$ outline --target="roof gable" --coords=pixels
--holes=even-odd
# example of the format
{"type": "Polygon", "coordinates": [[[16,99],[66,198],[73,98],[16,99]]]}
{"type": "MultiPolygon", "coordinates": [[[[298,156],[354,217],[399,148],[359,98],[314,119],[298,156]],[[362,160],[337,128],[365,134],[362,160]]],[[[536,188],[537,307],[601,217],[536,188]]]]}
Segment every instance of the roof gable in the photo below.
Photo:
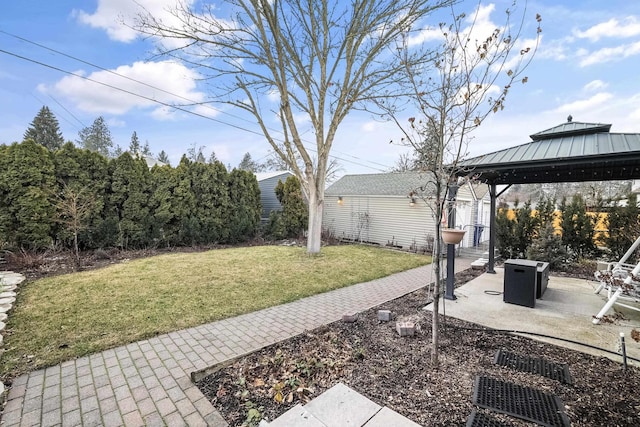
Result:
{"type": "Polygon", "coordinates": [[[530,135],[530,138],[534,141],[549,139],[561,136],[564,137],[575,135],[583,135],[604,132],[609,132],[612,125],[610,124],[578,122],[577,122],[569,121],[545,130],[530,135]]]}

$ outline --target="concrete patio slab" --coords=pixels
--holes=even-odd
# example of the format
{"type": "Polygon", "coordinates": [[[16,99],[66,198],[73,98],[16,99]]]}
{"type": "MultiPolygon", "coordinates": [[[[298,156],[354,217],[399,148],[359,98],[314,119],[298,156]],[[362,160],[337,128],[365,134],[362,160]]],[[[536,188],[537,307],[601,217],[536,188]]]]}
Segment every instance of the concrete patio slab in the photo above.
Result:
{"type": "MultiPolygon", "coordinates": [[[[503,268],[496,268],[496,274],[486,273],[455,290],[456,300],[444,300],[447,315],[495,329],[516,330],[548,335],[595,346],[611,351],[618,351],[619,336],[620,332],[625,333],[628,356],[640,359],[640,343],[633,340],[630,336],[633,329],[640,329],[640,312],[625,311],[626,320],[616,320],[612,325],[602,322],[598,325],[592,324],[592,317],[601,309],[605,302],[605,297],[594,293],[596,282],[587,280],[553,276],[549,278],[548,287],[542,298],[536,300],[535,309],[503,302],[504,272],[503,268]]],[[[617,361],[621,361],[621,356],[612,354],[569,342],[549,338],[524,335],[535,339],[599,356],[605,356],[617,361]]],[[[431,305],[424,308],[431,311],[431,305]]]]}
{"type": "Polygon", "coordinates": [[[271,422],[261,421],[258,427],[390,427],[420,427],[419,425],[394,411],[386,407],[382,407],[342,383],[338,383],[308,403],[304,406],[298,404],[273,421],[271,422]]]}
{"type": "Polygon", "coordinates": [[[412,421],[392,410],[387,407],[383,407],[373,418],[366,423],[363,427],[387,427],[391,426],[396,427],[420,427],[420,425],[412,421]]]}
{"type": "Polygon", "coordinates": [[[383,408],[364,396],[358,393],[341,383],[339,383],[334,386],[304,406],[304,407],[326,426],[337,427],[361,427],[383,408]]]}
{"type": "Polygon", "coordinates": [[[259,427],[328,427],[318,419],[301,405],[299,404],[289,410],[272,422],[261,422],[259,427]]]}

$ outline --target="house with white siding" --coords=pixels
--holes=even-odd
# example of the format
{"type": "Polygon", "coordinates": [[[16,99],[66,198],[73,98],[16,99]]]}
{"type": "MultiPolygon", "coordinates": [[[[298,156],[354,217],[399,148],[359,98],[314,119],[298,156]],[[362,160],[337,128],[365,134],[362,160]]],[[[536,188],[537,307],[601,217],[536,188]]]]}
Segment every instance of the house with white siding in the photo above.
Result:
{"type": "MultiPolygon", "coordinates": [[[[434,191],[434,185],[430,184],[426,174],[418,172],[346,175],[326,189],[323,217],[323,229],[338,239],[349,241],[365,242],[415,251],[429,251],[432,247],[435,234],[435,224],[434,213],[429,204],[434,191]]],[[[472,247],[489,239],[490,202],[487,185],[466,183],[459,188],[456,200],[456,227],[467,231],[460,247],[472,247]]]]}
{"type": "Polygon", "coordinates": [[[294,175],[288,171],[278,171],[274,172],[255,173],[261,194],[261,204],[262,206],[261,221],[265,222],[268,221],[271,211],[281,210],[282,207],[275,193],[275,188],[279,181],[285,182],[288,177],[294,175]]]}

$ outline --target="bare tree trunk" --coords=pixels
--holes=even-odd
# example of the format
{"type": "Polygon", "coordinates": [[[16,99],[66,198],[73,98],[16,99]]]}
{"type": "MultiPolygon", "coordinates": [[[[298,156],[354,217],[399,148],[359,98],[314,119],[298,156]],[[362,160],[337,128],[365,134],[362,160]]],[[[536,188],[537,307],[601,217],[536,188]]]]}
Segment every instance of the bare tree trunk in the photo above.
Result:
{"type": "MultiPolygon", "coordinates": [[[[438,364],[439,350],[439,300],[441,292],[441,251],[440,232],[441,226],[440,219],[436,219],[436,238],[434,244],[434,253],[435,259],[432,263],[434,270],[435,276],[433,309],[432,312],[432,337],[431,362],[432,368],[437,368],[438,364]]],[[[441,218],[441,214],[436,216],[437,218],[441,218]]]]}
{"type": "Polygon", "coordinates": [[[324,200],[324,188],[317,189],[317,185],[309,185],[309,217],[307,241],[307,253],[312,255],[320,253],[321,245],[321,235],[324,200]]]}
{"type": "Polygon", "coordinates": [[[79,269],[80,267],[79,244],[78,246],[78,231],[74,229],[74,252],[76,269],[79,269]]]}

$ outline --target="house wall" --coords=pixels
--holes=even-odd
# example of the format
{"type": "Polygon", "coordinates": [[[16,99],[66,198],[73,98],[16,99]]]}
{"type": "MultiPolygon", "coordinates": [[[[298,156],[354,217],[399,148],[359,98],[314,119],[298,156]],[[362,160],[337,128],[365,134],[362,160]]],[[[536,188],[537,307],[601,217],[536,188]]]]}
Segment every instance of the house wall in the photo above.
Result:
{"type": "Polygon", "coordinates": [[[258,184],[260,189],[261,195],[260,194],[262,208],[261,219],[263,221],[267,221],[269,217],[270,212],[274,210],[281,210],[282,207],[275,193],[275,188],[280,180],[284,183],[288,176],[293,175],[289,173],[285,173],[258,181],[258,184]]]}
{"type": "Polygon", "coordinates": [[[338,196],[326,196],[323,217],[323,227],[338,238],[379,244],[383,246],[390,244],[401,246],[405,249],[409,249],[411,245],[415,244],[419,247],[425,245],[427,238],[433,239],[434,229],[432,215],[430,209],[422,203],[417,203],[411,207],[407,197],[392,196],[343,196],[343,202],[338,204],[338,196]]]}
{"type": "MultiPolygon", "coordinates": [[[[409,198],[405,196],[386,196],[344,195],[339,205],[337,195],[325,195],[323,218],[323,228],[337,238],[378,244],[384,246],[389,244],[399,246],[406,250],[417,247],[418,251],[425,246],[431,247],[435,233],[435,225],[432,209],[422,200],[417,200],[415,205],[411,207],[409,198]]],[[[480,223],[486,226],[480,241],[488,240],[488,231],[490,203],[487,197],[478,201],[474,200],[474,196],[467,187],[461,187],[458,193],[456,208],[456,228],[464,228],[467,232],[460,246],[465,247],[472,247],[474,243],[475,224],[480,223]]]]}

